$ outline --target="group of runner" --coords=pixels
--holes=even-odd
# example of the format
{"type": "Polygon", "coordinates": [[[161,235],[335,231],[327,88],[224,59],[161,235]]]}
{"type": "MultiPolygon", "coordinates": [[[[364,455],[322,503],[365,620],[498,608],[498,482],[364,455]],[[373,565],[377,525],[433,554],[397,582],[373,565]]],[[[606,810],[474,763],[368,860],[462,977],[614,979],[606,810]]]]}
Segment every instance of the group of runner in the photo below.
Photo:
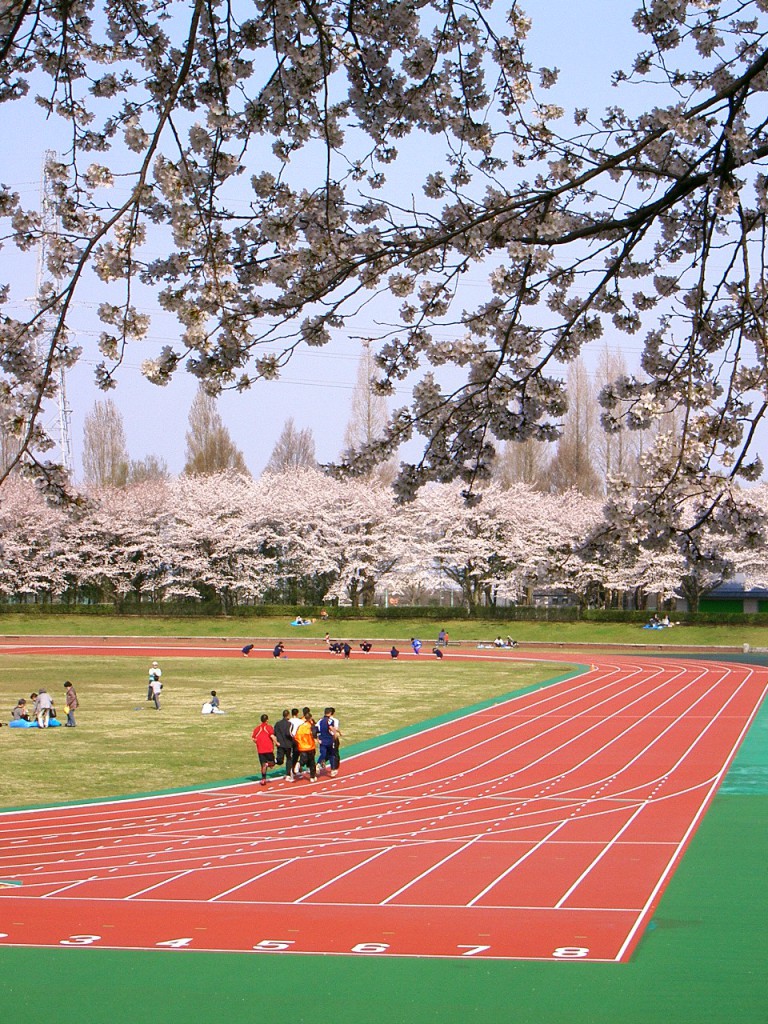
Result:
{"type": "Polygon", "coordinates": [[[273,729],[267,714],[261,714],[259,723],[252,732],[252,739],[256,746],[261,772],[261,786],[267,786],[267,771],[272,768],[285,765],[284,781],[293,782],[308,774],[311,783],[317,782],[318,770],[327,770],[333,778],[337,775],[340,761],[339,751],[341,732],[334,707],[327,707],[319,721],[315,720],[309,707],[304,707],[300,714],[299,709],[285,710],[273,729]]]}

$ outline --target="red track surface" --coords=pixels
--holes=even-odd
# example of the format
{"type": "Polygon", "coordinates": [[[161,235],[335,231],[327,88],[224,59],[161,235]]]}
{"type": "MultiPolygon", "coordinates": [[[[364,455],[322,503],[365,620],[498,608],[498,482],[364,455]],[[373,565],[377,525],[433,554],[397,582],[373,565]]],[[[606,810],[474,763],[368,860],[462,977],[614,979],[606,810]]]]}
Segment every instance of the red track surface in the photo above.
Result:
{"type": "MultiPolygon", "coordinates": [[[[346,759],[339,776],[317,782],[250,784],[81,806],[0,814],[0,878],[24,884],[0,890],[0,942],[11,945],[259,951],[417,956],[627,961],[766,692],[766,670],[755,666],[600,656],[589,672],[346,759]]],[[[154,655],[180,655],[183,649],[152,647],[154,655]]]]}

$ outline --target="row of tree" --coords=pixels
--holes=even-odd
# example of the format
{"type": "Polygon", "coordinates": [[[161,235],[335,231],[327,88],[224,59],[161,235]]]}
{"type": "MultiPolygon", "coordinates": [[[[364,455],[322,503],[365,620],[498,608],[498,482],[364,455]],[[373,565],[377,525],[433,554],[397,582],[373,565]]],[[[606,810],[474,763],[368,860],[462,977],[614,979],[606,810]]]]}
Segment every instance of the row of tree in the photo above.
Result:
{"type": "MultiPolygon", "coordinates": [[[[167,478],[170,474],[166,463],[152,454],[137,461],[129,457],[122,415],[114,402],[109,398],[96,402],[85,420],[83,438],[83,484],[87,490],[167,478]]],[[[231,471],[245,475],[249,473],[244,455],[235,443],[221,416],[215,398],[199,387],[190,408],[186,436],[185,464],[182,471],[185,475],[202,476],[231,471]]],[[[345,431],[344,442],[347,449],[371,442],[385,431],[387,420],[387,406],[382,396],[374,394],[371,384],[374,368],[369,348],[364,345],[352,394],[350,415],[345,431]]],[[[270,455],[264,471],[274,473],[318,468],[315,439],[311,428],[298,428],[292,418],[288,417],[270,455]]],[[[390,483],[395,475],[394,465],[384,463],[375,473],[382,481],[390,483]]]]}
{"type": "MultiPolygon", "coordinates": [[[[682,589],[695,609],[699,596],[734,572],[743,572],[751,582],[768,582],[768,547],[759,536],[735,539],[713,526],[699,532],[696,547],[662,544],[651,550],[632,534],[632,503],[624,505],[625,525],[618,536],[615,525],[622,496],[615,497],[612,522],[606,522],[604,502],[573,491],[555,496],[521,483],[505,489],[493,483],[485,489],[480,502],[468,503],[457,484],[429,484],[409,503],[397,504],[390,489],[373,480],[340,481],[318,471],[306,470],[288,474],[265,474],[257,480],[238,473],[178,477],[103,489],[78,505],[50,506],[29,481],[11,477],[0,491],[0,597],[6,600],[109,602],[119,607],[179,600],[217,601],[223,610],[260,602],[314,605],[330,601],[361,605],[395,596],[404,603],[420,603],[437,591],[448,591],[470,610],[480,605],[530,602],[534,590],[562,587],[585,603],[642,606],[648,593],[668,598],[682,589]]],[[[758,487],[736,496],[764,521],[768,507],[768,487],[758,487]]]]}
{"type": "MultiPolygon", "coordinates": [[[[606,348],[593,375],[580,358],[570,365],[567,376],[569,406],[564,416],[562,436],[555,442],[536,441],[508,442],[501,447],[492,465],[492,478],[503,488],[522,482],[549,493],[564,493],[572,489],[591,496],[605,495],[614,477],[638,480],[641,454],[652,447],[660,434],[669,434],[679,443],[681,432],[680,417],[671,412],[658,418],[650,429],[615,433],[606,432],[600,420],[599,391],[627,371],[621,353],[606,348]]],[[[122,414],[110,398],[97,402],[85,420],[83,443],[83,481],[86,488],[102,488],[165,478],[170,475],[165,462],[153,455],[135,461],[129,457],[122,414]]],[[[229,471],[249,473],[242,451],[237,447],[221,417],[215,399],[200,388],[191,404],[186,435],[184,475],[207,475],[229,471]]],[[[371,384],[375,369],[369,347],[365,346],[360,360],[344,440],[347,452],[383,436],[389,420],[385,400],[373,392],[371,384]]],[[[310,428],[298,428],[292,418],[288,418],[268,458],[265,473],[277,473],[319,468],[314,435],[310,428]]],[[[397,473],[395,459],[376,466],[375,477],[383,483],[391,484],[397,473]]]]}

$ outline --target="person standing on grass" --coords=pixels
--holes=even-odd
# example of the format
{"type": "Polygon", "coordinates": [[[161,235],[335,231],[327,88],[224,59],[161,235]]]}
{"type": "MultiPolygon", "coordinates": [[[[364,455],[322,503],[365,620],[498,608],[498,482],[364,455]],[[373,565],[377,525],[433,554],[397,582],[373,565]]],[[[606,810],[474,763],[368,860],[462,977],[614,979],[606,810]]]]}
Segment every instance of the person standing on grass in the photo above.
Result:
{"type": "Polygon", "coordinates": [[[160,681],[162,673],[157,661],[153,661],[150,667],[148,675],[147,701],[153,700],[154,695],[153,684],[154,681],[160,681]]]}
{"type": "Polygon", "coordinates": [[[160,711],[160,694],[163,687],[159,675],[158,675],[151,679],[150,683],[151,699],[153,700],[156,710],[160,711]]]}
{"type": "Polygon", "coordinates": [[[266,775],[268,769],[275,766],[276,754],[275,749],[277,744],[274,728],[268,723],[268,714],[262,714],[260,718],[260,724],[253,729],[252,738],[258,753],[262,777],[259,785],[266,786],[267,782],[266,775]]]}
{"type": "Polygon", "coordinates": [[[66,694],[65,700],[66,704],[67,716],[66,727],[76,727],[75,712],[79,705],[77,695],[74,686],[69,680],[64,683],[66,694]]]}
{"type": "Polygon", "coordinates": [[[39,692],[35,696],[34,714],[36,718],[39,728],[48,728],[51,711],[53,704],[52,700],[45,688],[41,688],[39,692]]]}
{"type": "Polygon", "coordinates": [[[308,768],[310,775],[310,781],[314,783],[317,779],[316,754],[316,725],[309,709],[305,709],[304,717],[297,729],[294,737],[299,760],[299,768],[308,768]]]}

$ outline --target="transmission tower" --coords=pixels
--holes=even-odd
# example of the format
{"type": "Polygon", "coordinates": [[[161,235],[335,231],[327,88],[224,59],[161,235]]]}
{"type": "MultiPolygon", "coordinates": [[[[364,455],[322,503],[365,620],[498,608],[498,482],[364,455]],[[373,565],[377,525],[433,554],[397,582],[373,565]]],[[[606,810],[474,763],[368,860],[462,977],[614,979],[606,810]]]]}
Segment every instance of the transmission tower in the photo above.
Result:
{"type": "MultiPolygon", "coordinates": [[[[48,164],[56,159],[56,151],[48,150],[44,153],[41,183],[41,225],[42,229],[38,249],[37,276],[37,297],[41,295],[44,284],[50,279],[48,267],[48,255],[52,239],[58,234],[59,224],[55,209],[53,183],[48,172],[48,164]]],[[[72,478],[74,467],[71,434],[71,409],[68,405],[65,368],[61,366],[58,371],[58,445],[61,464],[72,478]]],[[[46,314],[45,333],[50,334],[54,329],[53,317],[46,314]]],[[[58,281],[54,278],[51,282],[53,292],[59,292],[58,281]]]]}

